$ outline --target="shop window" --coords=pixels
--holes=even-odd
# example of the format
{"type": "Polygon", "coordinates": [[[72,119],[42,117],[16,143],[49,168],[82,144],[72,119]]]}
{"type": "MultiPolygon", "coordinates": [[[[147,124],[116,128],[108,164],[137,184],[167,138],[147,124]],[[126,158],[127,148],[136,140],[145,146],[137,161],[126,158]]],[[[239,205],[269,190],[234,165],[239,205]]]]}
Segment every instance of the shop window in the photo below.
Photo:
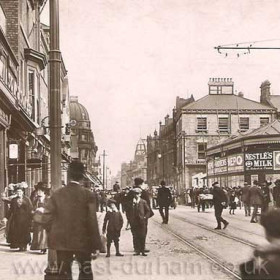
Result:
{"type": "Polygon", "coordinates": [[[200,117],[198,118],[197,119],[197,132],[206,131],[207,131],[207,118],[205,117],[200,117]]]}
{"type": "Polygon", "coordinates": [[[207,143],[198,143],[197,147],[198,151],[198,160],[205,160],[206,156],[207,143]]]}
{"type": "Polygon", "coordinates": [[[260,120],[260,126],[264,126],[268,124],[269,122],[269,117],[261,117],[260,120]]]}
{"type": "Polygon", "coordinates": [[[34,71],[29,71],[28,74],[28,108],[28,112],[32,119],[33,120],[35,121],[36,108],[35,97],[35,75],[34,71]]]}
{"type": "Polygon", "coordinates": [[[249,117],[241,117],[239,123],[239,128],[241,132],[247,131],[249,128],[249,117]]]}
{"type": "Polygon", "coordinates": [[[227,117],[221,117],[220,119],[219,117],[218,124],[218,128],[220,133],[228,133],[229,131],[229,121],[227,117]]]}
{"type": "Polygon", "coordinates": [[[5,82],[6,82],[7,76],[7,61],[6,57],[2,55],[1,57],[0,55],[0,79],[1,79],[5,82]]]}

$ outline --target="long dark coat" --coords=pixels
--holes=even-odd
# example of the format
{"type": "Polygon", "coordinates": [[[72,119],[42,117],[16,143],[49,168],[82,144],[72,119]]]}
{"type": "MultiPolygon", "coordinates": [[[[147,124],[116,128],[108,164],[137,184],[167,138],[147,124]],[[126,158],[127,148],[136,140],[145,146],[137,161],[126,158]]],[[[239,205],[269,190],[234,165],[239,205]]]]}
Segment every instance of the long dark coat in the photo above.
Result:
{"type": "Polygon", "coordinates": [[[49,248],[56,250],[66,251],[70,251],[93,252],[101,248],[101,243],[96,213],[96,199],[93,193],[76,182],[70,182],[66,187],[58,189],[50,198],[46,206],[46,215],[50,215],[51,224],[49,232],[49,248]]]}
{"type": "Polygon", "coordinates": [[[11,200],[11,204],[9,218],[9,227],[8,238],[7,238],[11,248],[15,248],[24,247],[31,241],[31,237],[30,233],[32,217],[32,204],[29,198],[24,196],[20,205],[19,198],[15,198],[11,200]]]}
{"type": "Polygon", "coordinates": [[[214,187],[212,192],[213,196],[213,203],[214,207],[219,206],[217,207],[221,206],[221,204],[225,202],[227,203],[228,201],[227,196],[224,191],[220,188],[218,187],[214,187]]]}
{"type": "Polygon", "coordinates": [[[249,198],[249,191],[250,187],[248,186],[244,186],[241,190],[241,198],[242,202],[248,204],[250,203],[249,198]]]}
{"type": "Polygon", "coordinates": [[[278,187],[279,186],[275,186],[273,189],[273,198],[276,203],[276,207],[280,207],[280,186],[278,187]]]}
{"type": "Polygon", "coordinates": [[[250,204],[253,205],[258,205],[260,206],[264,203],[263,202],[264,197],[261,189],[256,186],[252,186],[249,190],[249,196],[250,204]]]}
{"type": "Polygon", "coordinates": [[[158,190],[157,201],[159,206],[162,207],[167,207],[171,204],[172,200],[172,196],[169,188],[165,187],[160,187],[158,190]]]}

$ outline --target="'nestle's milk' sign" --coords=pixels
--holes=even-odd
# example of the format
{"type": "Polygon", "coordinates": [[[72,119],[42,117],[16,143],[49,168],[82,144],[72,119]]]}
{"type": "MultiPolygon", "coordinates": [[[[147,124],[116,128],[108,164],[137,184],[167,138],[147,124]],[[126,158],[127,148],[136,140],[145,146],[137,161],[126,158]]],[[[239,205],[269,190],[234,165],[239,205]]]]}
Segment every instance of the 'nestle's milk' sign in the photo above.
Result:
{"type": "Polygon", "coordinates": [[[272,170],[273,168],[273,153],[272,151],[268,151],[266,152],[246,153],[245,156],[245,169],[248,170],[272,170]]]}

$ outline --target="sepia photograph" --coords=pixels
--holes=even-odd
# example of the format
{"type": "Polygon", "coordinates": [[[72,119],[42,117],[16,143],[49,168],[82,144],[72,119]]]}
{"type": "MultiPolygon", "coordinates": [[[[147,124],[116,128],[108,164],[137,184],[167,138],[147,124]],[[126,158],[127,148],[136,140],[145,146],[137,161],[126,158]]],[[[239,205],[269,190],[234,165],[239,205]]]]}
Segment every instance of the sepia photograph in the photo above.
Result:
{"type": "Polygon", "coordinates": [[[280,33],[280,0],[0,0],[0,276],[1,280],[257,280],[280,279],[280,33]]]}

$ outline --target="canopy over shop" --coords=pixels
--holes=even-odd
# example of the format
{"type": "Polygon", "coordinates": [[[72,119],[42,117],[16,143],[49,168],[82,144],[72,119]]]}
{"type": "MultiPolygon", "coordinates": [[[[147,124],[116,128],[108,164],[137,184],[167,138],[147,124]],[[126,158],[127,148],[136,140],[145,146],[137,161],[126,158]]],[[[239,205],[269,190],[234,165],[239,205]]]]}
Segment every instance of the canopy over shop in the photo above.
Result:
{"type": "Polygon", "coordinates": [[[242,186],[246,182],[250,184],[255,180],[259,181],[261,183],[266,182],[264,181],[272,182],[280,178],[280,121],[278,120],[273,121],[273,122],[252,131],[248,131],[242,134],[234,135],[220,144],[209,148],[206,153],[207,157],[207,177],[208,185],[211,185],[214,181],[218,181],[223,187],[229,187],[242,186]]]}

